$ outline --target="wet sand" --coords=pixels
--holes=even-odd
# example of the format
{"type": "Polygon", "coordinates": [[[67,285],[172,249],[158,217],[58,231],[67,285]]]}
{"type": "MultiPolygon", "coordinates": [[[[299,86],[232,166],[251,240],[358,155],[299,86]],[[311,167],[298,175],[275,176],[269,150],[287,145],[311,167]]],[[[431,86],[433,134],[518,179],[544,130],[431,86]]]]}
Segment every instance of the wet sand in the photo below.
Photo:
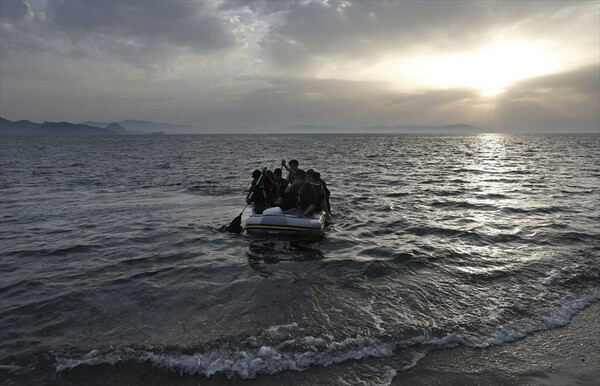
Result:
{"type": "Polygon", "coordinates": [[[392,385],[446,385],[450,384],[475,385],[598,385],[600,381],[600,303],[596,303],[576,315],[567,326],[551,330],[538,332],[523,339],[497,347],[478,349],[463,347],[450,349],[432,351],[413,368],[404,373],[400,373],[392,380],[392,385]]]}

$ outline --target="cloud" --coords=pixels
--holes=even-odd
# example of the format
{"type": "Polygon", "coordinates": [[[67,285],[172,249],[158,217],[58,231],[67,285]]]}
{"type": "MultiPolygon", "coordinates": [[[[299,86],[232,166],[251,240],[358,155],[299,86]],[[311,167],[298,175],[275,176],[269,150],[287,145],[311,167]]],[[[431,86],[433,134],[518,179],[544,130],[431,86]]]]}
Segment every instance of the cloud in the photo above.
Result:
{"type": "Polygon", "coordinates": [[[28,4],[22,1],[18,0],[13,0],[0,3],[0,21],[18,21],[26,17],[30,12],[28,4]]]}
{"type": "Polygon", "coordinates": [[[529,93],[529,95],[533,95],[538,92],[544,92],[549,90],[553,92],[570,92],[580,94],[598,94],[600,91],[600,64],[594,64],[574,70],[556,74],[552,74],[528,79],[515,84],[511,89],[513,94],[518,94],[529,93]]]}
{"type": "Polygon", "coordinates": [[[548,131],[561,132],[598,130],[600,126],[600,64],[595,64],[566,72],[528,79],[513,85],[499,100],[497,106],[497,123],[499,128],[511,129],[518,131],[534,131],[539,128],[548,131]]]}
{"type": "Polygon", "coordinates": [[[460,89],[450,90],[434,90],[424,91],[418,94],[403,93],[391,88],[386,83],[373,81],[355,81],[305,78],[267,77],[242,79],[255,85],[248,90],[222,105],[207,108],[203,115],[232,128],[245,128],[249,130],[273,130],[296,124],[310,124],[346,128],[358,128],[379,125],[428,124],[434,125],[458,122],[463,122],[478,97],[477,91],[460,89]]]}
{"type": "Polygon", "coordinates": [[[597,2],[561,1],[540,2],[354,1],[252,1],[33,1],[28,5],[21,1],[0,1],[0,115],[15,119],[52,120],[114,120],[133,118],[195,124],[232,131],[265,131],[296,124],[309,124],[352,128],[385,125],[466,123],[501,130],[589,130],[598,126],[599,9],[597,2]],[[519,55],[506,55],[490,42],[498,42],[541,50],[540,57],[558,64],[540,72],[526,73],[501,85],[505,92],[490,98],[480,97],[481,84],[446,83],[436,84],[435,76],[459,79],[456,69],[480,71],[484,80],[499,74],[493,68],[506,67],[522,68],[519,55]],[[476,54],[496,49],[499,65],[486,67],[475,60],[476,54]],[[438,65],[421,72],[429,62],[446,57],[459,58],[453,66],[438,65]],[[512,82],[529,75],[550,72],[555,74],[512,82]],[[472,58],[468,66],[463,66],[464,58],[472,58]]]}
{"type": "Polygon", "coordinates": [[[104,2],[96,1],[70,1],[52,1],[48,2],[46,11],[48,16],[53,22],[56,28],[71,36],[77,34],[92,34],[130,39],[145,45],[164,43],[185,47],[189,47],[200,51],[226,48],[232,46],[235,42],[233,35],[229,31],[226,21],[209,12],[204,3],[173,1],[108,1],[104,2]]]}
{"type": "Polygon", "coordinates": [[[45,61],[81,60],[85,66],[91,63],[117,63],[131,66],[130,71],[140,69],[152,72],[161,71],[182,56],[209,56],[232,49],[238,44],[231,20],[215,13],[202,2],[160,1],[46,1],[38,3],[32,12],[24,3],[12,1],[2,2],[2,18],[0,41],[3,47],[0,57],[6,67],[11,58],[21,54],[33,56],[46,55],[45,61]],[[24,20],[24,6],[31,17],[24,20]]]}
{"type": "Polygon", "coordinates": [[[302,4],[302,0],[280,0],[276,1],[270,0],[225,0],[219,5],[219,9],[226,11],[233,10],[248,9],[258,15],[268,15],[279,12],[290,10],[302,4]]]}
{"type": "MultiPolygon", "coordinates": [[[[562,2],[558,1],[538,2],[460,2],[438,1],[387,2],[371,1],[330,1],[322,2],[312,1],[300,3],[289,3],[291,10],[282,13],[281,21],[273,24],[261,43],[263,50],[284,70],[297,70],[326,65],[334,61],[373,61],[388,55],[398,55],[432,51],[438,54],[443,52],[464,51],[495,39],[504,39],[508,33],[523,32],[530,34],[541,32],[540,36],[564,33],[563,27],[577,24],[582,11],[590,8],[590,2],[562,2]],[[548,23],[552,23],[554,30],[548,31],[548,23]]],[[[586,29],[597,24],[593,19],[584,23],[586,29]]]]}

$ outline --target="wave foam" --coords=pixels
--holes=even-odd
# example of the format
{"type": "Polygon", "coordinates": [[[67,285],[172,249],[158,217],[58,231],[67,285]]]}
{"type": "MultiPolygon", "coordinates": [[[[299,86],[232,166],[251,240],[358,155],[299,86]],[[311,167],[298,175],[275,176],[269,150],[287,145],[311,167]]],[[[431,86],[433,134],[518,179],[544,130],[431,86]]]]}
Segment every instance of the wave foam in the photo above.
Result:
{"type": "Polygon", "coordinates": [[[594,289],[586,295],[580,298],[575,299],[568,297],[539,315],[531,318],[520,319],[506,324],[482,337],[470,333],[452,334],[439,338],[425,338],[421,340],[422,344],[438,348],[454,347],[460,344],[471,347],[483,348],[493,346],[498,346],[504,343],[520,339],[534,332],[546,330],[566,325],[575,314],[593,303],[600,301],[600,289],[594,289]]]}
{"type": "Polygon", "coordinates": [[[104,364],[116,365],[127,361],[148,362],[156,367],[193,375],[200,374],[209,377],[217,373],[225,374],[229,378],[236,375],[244,379],[254,378],[260,374],[274,374],[285,370],[302,371],[313,365],[328,366],[350,360],[357,360],[373,357],[388,357],[394,355],[395,348],[411,350],[411,361],[396,371],[405,371],[413,367],[433,349],[449,348],[461,345],[478,348],[497,346],[522,338],[532,333],[566,325],[575,314],[593,303],[600,301],[600,288],[596,288],[579,298],[567,297],[549,307],[537,316],[521,319],[506,323],[493,330],[483,333],[464,331],[452,333],[442,337],[435,337],[424,335],[392,343],[381,342],[373,338],[360,336],[337,341],[330,335],[289,338],[290,335],[303,331],[296,323],[271,327],[258,336],[249,338],[249,347],[221,348],[189,355],[174,353],[158,353],[142,350],[125,349],[106,353],[94,350],[81,357],[75,358],[56,358],[56,370],[60,372],[84,365],[92,366],[104,364]],[[265,338],[280,338],[279,343],[269,345],[260,343],[265,338]]]}
{"type": "Polygon", "coordinates": [[[335,363],[340,363],[351,359],[355,360],[371,357],[385,357],[393,355],[394,345],[382,343],[374,339],[360,336],[353,338],[348,338],[339,342],[308,336],[303,338],[288,340],[274,347],[268,346],[244,350],[234,351],[222,349],[190,355],[180,354],[158,354],[147,351],[131,350],[125,350],[103,354],[95,350],[79,358],[57,358],[56,370],[60,372],[83,365],[116,364],[128,361],[144,362],[148,361],[156,367],[183,372],[190,374],[202,374],[208,377],[217,373],[223,373],[230,377],[236,374],[243,378],[253,378],[260,374],[272,374],[285,370],[303,371],[312,365],[328,366],[335,363]],[[301,347],[305,350],[292,350],[301,347]]]}

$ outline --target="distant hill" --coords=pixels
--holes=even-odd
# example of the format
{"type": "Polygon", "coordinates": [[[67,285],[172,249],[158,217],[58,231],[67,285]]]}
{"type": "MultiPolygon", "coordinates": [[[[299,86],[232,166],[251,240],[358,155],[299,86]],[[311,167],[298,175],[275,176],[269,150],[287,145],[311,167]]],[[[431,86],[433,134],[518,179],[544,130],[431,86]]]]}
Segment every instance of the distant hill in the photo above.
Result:
{"type": "Polygon", "coordinates": [[[465,124],[455,124],[451,125],[434,126],[412,125],[388,126],[377,126],[354,128],[347,128],[326,126],[310,125],[295,125],[286,127],[287,132],[304,133],[375,133],[379,134],[384,133],[432,133],[440,134],[449,133],[457,134],[480,133],[485,131],[480,128],[465,124]]]}
{"type": "Polygon", "coordinates": [[[127,130],[123,127],[123,126],[116,122],[112,122],[105,127],[105,130],[107,130],[115,134],[119,134],[124,135],[130,134],[132,133],[127,130]]]}
{"type": "Polygon", "coordinates": [[[169,134],[183,134],[198,133],[199,129],[196,127],[189,125],[181,125],[166,123],[158,123],[146,121],[128,119],[117,122],[128,130],[139,131],[139,132],[150,133],[163,132],[169,134]]]}
{"type": "Polygon", "coordinates": [[[6,119],[0,118],[0,135],[7,136],[23,135],[30,136],[42,136],[87,135],[120,135],[129,133],[123,127],[117,124],[109,124],[107,128],[103,128],[81,124],[75,124],[67,122],[45,122],[41,124],[32,122],[26,120],[14,122],[6,119]]]}
{"type": "Polygon", "coordinates": [[[109,130],[91,126],[66,122],[45,122],[38,127],[34,129],[35,134],[44,135],[62,136],[63,135],[114,135],[115,133],[109,130]]]}
{"type": "Polygon", "coordinates": [[[385,133],[457,133],[478,133],[483,131],[479,128],[465,124],[452,124],[454,125],[431,126],[423,126],[419,125],[407,126],[374,126],[367,128],[368,132],[385,133]]]}
{"type": "Polygon", "coordinates": [[[15,121],[11,121],[1,118],[0,119],[0,135],[29,135],[33,134],[33,130],[41,125],[27,120],[15,121]]]}
{"type": "MultiPolygon", "coordinates": [[[[168,123],[159,123],[140,120],[128,119],[116,122],[112,122],[118,124],[128,131],[128,134],[145,134],[158,133],[181,134],[191,134],[199,132],[199,128],[191,125],[180,125],[168,123]]],[[[103,128],[107,128],[107,126],[112,125],[112,123],[97,121],[87,121],[80,123],[87,125],[103,128]]]]}
{"type": "MultiPolygon", "coordinates": [[[[158,123],[147,121],[129,119],[116,122],[88,121],[77,124],[66,122],[45,122],[41,124],[26,120],[18,121],[10,121],[0,117],[0,135],[137,135],[150,134],[154,135],[175,134],[190,134],[211,132],[215,133],[228,131],[205,128],[201,128],[189,125],[181,125],[166,123],[158,123]]],[[[384,133],[411,133],[452,134],[467,134],[484,133],[486,130],[466,124],[451,124],[453,125],[430,126],[419,125],[377,126],[352,128],[312,125],[294,125],[283,128],[286,133],[330,134],[339,133],[371,133],[375,134],[384,133]]]]}
{"type": "Polygon", "coordinates": [[[90,126],[91,126],[102,128],[106,128],[109,124],[110,126],[111,122],[107,122],[91,121],[87,121],[83,122],[78,123],[80,124],[90,126]]]}

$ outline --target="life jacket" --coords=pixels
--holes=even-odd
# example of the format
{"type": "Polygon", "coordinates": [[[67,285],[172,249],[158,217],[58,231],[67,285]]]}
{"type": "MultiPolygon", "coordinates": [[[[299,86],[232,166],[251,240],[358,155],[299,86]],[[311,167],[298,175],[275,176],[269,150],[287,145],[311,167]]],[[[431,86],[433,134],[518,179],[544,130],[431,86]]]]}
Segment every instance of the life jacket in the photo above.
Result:
{"type": "Polygon", "coordinates": [[[265,186],[269,184],[264,182],[266,181],[262,179],[258,185],[253,181],[252,185],[249,190],[249,193],[247,197],[252,197],[250,202],[254,202],[254,206],[261,206],[272,207],[274,204],[272,189],[265,186]]]}
{"type": "Polygon", "coordinates": [[[298,190],[297,195],[297,207],[300,208],[305,209],[312,204],[316,204],[315,191],[312,186],[307,180],[298,190]],[[302,192],[306,189],[310,189],[310,194],[312,197],[312,202],[307,203],[302,200],[302,192]]]}
{"type": "Polygon", "coordinates": [[[311,182],[311,186],[312,186],[315,193],[315,197],[317,209],[315,210],[320,211],[324,208],[322,208],[322,203],[325,198],[326,198],[326,194],[322,183],[318,182],[314,183],[311,182]]]}

